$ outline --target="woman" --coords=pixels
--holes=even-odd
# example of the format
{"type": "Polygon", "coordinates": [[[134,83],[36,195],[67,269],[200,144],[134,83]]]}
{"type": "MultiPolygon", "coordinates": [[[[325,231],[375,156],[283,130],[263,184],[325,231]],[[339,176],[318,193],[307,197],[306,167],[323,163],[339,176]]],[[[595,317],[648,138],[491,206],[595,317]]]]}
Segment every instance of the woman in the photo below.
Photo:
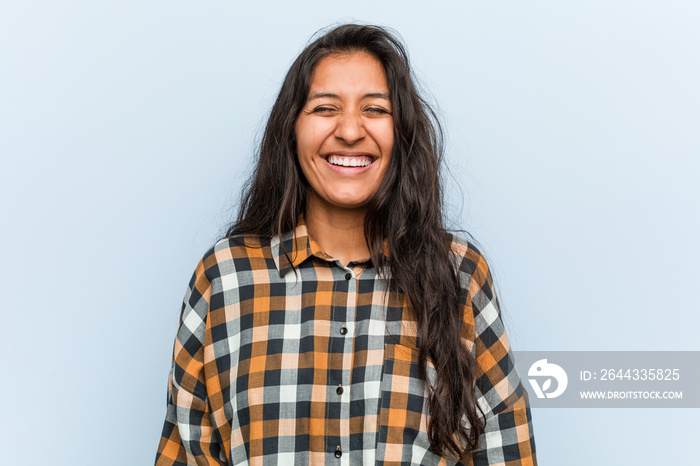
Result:
{"type": "Polygon", "coordinates": [[[306,47],[289,70],[267,123],[255,172],[245,191],[238,220],[199,263],[184,301],[169,384],[167,416],[155,464],[415,464],[536,465],[528,398],[513,364],[487,265],[471,243],[445,232],[439,170],[442,151],[440,126],[414,87],[408,59],[400,42],[382,28],[349,24],[335,28],[306,47]]]}

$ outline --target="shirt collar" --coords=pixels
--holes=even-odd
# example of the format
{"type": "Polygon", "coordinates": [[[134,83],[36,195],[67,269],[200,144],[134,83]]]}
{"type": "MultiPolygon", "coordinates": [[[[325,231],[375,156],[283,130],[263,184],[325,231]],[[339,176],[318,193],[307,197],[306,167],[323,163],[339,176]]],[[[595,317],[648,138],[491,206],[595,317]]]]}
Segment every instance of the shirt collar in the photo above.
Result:
{"type": "Polygon", "coordinates": [[[308,233],[304,219],[303,214],[300,214],[297,220],[297,224],[295,229],[287,232],[280,236],[275,236],[271,242],[271,246],[274,260],[281,276],[283,276],[290,270],[297,267],[316,252],[319,252],[325,255],[320,249],[315,241],[311,239],[308,233]]]}
{"type": "MultiPolygon", "coordinates": [[[[273,258],[281,277],[282,277],[290,270],[297,267],[310,257],[315,256],[328,261],[333,261],[336,259],[325,253],[309,234],[306,225],[303,213],[297,218],[297,224],[295,229],[287,232],[280,236],[273,237],[271,241],[271,246],[273,258]]],[[[383,252],[388,258],[389,252],[388,243],[386,243],[383,252]]]]}

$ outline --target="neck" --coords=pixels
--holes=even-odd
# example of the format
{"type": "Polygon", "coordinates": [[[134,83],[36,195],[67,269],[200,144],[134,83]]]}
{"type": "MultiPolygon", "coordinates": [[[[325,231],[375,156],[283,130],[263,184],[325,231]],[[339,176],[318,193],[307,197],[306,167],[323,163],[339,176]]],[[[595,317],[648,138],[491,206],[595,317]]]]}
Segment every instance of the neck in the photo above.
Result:
{"type": "Polygon", "coordinates": [[[365,209],[347,209],[325,204],[315,196],[309,196],[306,208],[305,219],[308,232],[324,252],[333,257],[338,259],[345,265],[352,261],[364,260],[370,256],[365,240],[364,229],[365,209]]]}

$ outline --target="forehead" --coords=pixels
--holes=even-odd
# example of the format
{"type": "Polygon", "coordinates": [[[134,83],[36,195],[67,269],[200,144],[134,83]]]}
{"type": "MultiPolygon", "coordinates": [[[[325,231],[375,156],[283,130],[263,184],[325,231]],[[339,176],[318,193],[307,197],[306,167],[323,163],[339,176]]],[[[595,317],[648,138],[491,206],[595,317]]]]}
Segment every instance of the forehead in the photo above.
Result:
{"type": "Polygon", "coordinates": [[[336,94],[358,92],[388,92],[388,85],[382,64],[376,57],[366,52],[352,52],[348,53],[334,53],[322,59],[316,67],[313,73],[309,93],[322,91],[336,94]]]}

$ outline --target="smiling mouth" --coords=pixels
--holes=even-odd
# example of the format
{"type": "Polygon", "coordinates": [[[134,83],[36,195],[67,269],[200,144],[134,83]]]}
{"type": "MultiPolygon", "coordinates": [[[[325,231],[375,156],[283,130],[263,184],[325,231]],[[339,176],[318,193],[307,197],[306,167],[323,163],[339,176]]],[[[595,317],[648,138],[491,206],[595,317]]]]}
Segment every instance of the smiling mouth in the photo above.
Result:
{"type": "Polygon", "coordinates": [[[374,162],[374,158],[370,156],[345,156],[341,155],[331,154],[324,158],[330,164],[335,166],[350,167],[366,167],[370,165],[374,162]]]}

